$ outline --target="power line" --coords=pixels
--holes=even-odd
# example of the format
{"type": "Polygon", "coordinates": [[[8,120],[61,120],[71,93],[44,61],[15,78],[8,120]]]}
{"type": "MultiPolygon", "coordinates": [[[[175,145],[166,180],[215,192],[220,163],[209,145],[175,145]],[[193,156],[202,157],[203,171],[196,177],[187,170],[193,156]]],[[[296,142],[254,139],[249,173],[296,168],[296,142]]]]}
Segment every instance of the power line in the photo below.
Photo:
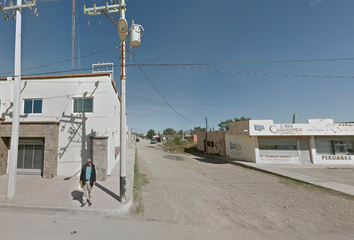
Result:
{"type": "MultiPolygon", "coordinates": [[[[321,75],[316,75],[294,74],[288,74],[268,73],[246,72],[236,71],[214,70],[209,69],[193,68],[175,65],[165,65],[165,64],[162,66],[167,67],[171,67],[188,70],[192,70],[206,72],[227,73],[234,74],[247,75],[262,76],[285,77],[289,77],[312,78],[323,78],[342,79],[349,78],[353,80],[354,76],[343,76],[321,75]]],[[[20,76],[33,76],[44,75],[59,74],[64,73],[71,72],[71,70],[60,70],[62,71],[45,72],[23,75],[20,76]]],[[[58,63],[52,63],[50,64],[44,65],[32,68],[24,69],[27,70],[53,65],[58,63]]],[[[83,56],[81,57],[85,57],[95,55],[103,52],[110,51],[108,50],[107,50],[99,52],[83,56]]],[[[137,66],[141,69],[142,65],[135,63],[137,64],[125,65],[128,66],[137,66]]],[[[90,68],[89,68],[80,69],[84,71],[91,70],[92,70],[91,66],[90,68]]],[[[121,65],[113,65],[112,67],[114,68],[121,67],[121,65]]],[[[66,59],[68,60],[60,61],[59,63],[70,61],[72,59],[66,59]]],[[[73,71],[76,72],[81,71],[77,69],[73,71]]],[[[119,49],[118,48],[118,47],[114,48],[109,50],[119,49]]],[[[7,77],[7,75],[2,75],[4,76],[0,76],[1,77],[7,77]]],[[[133,58],[135,62],[136,62],[135,58],[133,58]]],[[[8,73],[4,73],[2,74],[6,74],[8,73]]]]}
{"type": "Polygon", "coordinates": [[[140,66],[135,59],[135,58],[132,54],[132,59],[133,59],[135,63],[139,68],[143,74],[153,87],[161,97],[172,110],[182,118],[185,120],[194,124],[199,124],[201,123],[194,122],[186,118],[182,115],[175,109],[172,106],[164,97],[161,93],[156,87],[147,75],[140,66]]]}
{"type": "Polygon", "coordinates": [[[234,74],[247,75],[266,76],[285,77],[293,77],[312,78],[343,78],[341,79],[348,78],[354,78],[354,76],[341,76],[321,75],[317,75],[297,74],[288,74],[268,73],[261,73],[247,72],[235,71],[215,70],[209,69],[193,68],[181,66],[170,66],[173,67],[183,69],[199,71],[208,72],[227,73],[234,74]]]}
{"type": "MultiPolygon", "coordinates": [[[[58,64],[64,63],[72,60],[70,59],[72,58],[56,62],[51,63],[38,66],[24,69],[21,70],[24,71],[31,70],[41,68],[58,64]]],[[[75,59],[79,59],[96,55],[107,52],[114,50],[119,49],[119,47],[114,47],[109,49],[97,52],[96,52],[79,57],[73,58],[75,59]]],[[[3,75],[13,73],[12,71],[10,72],[8,72],[0,73],[0,75],[3,75]]],[[[60,72],[67,72],[65,71],[57,71],[60,72]]],[[[40,74],[44,74],[46,73],[42,73],[40,74]]],[[[39,74],[35,74],[33,75],[37,75],[39,74]]]]}
{"type": "Polygon", "coordinates": [[[199,66],[206,65],[236,65],[257,64],[263,64],[284,63],[296,63],[315,62],[336,61],[350,61],[354,60],[354,58],[329,58],[325,59],[307,59],[287,60],[280,60],[260,61],[240,62],[223,62],[203,63],[180,63],[152,64],[140,64],[140,66],[183,66],[196,65],[194,66],[201,65],[199,66]]]}

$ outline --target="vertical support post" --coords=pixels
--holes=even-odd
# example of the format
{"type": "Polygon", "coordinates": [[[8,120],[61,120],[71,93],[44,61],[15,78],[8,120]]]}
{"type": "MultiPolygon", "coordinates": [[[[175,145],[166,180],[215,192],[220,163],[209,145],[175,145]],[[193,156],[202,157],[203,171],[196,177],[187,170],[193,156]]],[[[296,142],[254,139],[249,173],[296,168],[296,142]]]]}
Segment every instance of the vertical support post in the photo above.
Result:
{"type": "Polygon", "coordinates": [[[208,145],[207,136],[207,128],[208,124],[207,117],[205,117],[206,123],[206,129],[205,127],[206,131],[206,135],[205,136],[206,139],[205,142],[206,140],[205,145],[205,149],[207,153],[208,151],[208,147],[207,143],[208,145]]]}
{"type": "Polygon", "coordinates": [[[120,118],[120,129],[121,133],[120,135],[121,139],[120,146],[121,144],[120,161],[120,201],[123,203],[127,202],[126,201],[126,164],[125,160],[126,150],[127,146],[126,145],[127,138],[126,119],[126,94],[125,92],[126,88],[125,55],[125,41],[121,41],[121,75],[120,80],[121,86],[120,84],[121,91],[120,118]]]}
{"type": "Polygon", "coordinates": [[[75,0],[72,0],[72,47],[71,51],[72,49],[71,60],[71,66],[72,74],[74,74],[74,65],[75,59],[74,61],[75,57],[75,9],[76,5],[75,0]]]}
{"type": "Polygon", "coordinates": [[[180,140],[184,141],[184,135],[183,122],[182,123],[182,134],[181,138],[183,138],[180,140]]]}
{"type": "MultiPolygon", "coordinates": [[[[17,165],[18,152],[19,132],[20,105],[21,76],[21,34],[22,14],[20,10],[16,10],[16,22],[15,45],[15,57],[14,76],[15,74],[14,81],[14,92],[13,107],[12,130],[10,151],[10,155],[8,177],[7,198],[10,199],[14,198],[16,190],[17,165]]],[[[17,6],[22,6],[22,0],[17,0],[17,6]]]]}

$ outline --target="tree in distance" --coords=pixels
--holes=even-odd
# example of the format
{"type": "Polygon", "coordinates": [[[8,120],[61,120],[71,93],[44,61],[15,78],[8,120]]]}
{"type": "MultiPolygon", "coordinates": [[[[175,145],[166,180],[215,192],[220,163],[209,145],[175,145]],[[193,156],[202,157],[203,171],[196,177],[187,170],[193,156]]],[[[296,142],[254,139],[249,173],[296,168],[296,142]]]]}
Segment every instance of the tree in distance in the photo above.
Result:
{"type": "Polygon", "coordinates": [[[173,136],[177,133],[176,132],[173,128],[168,128],[164,130],[163,133],[165,135],[169,135],[173,136]]]}
{"type": "Polygon", "coordinates": [[[218,124],[219,128],[219,130],[229,130],[229,124],[233,122],[246,121],[251,119],[252,118],[247,118],[243,116],[240,118],[235,117],[234,119],[228,119],[224,121],[222,121],[218,124]]]}
{"type": "Polygon", "coordinates": [[[154,138],[152,137],[156,135],[156,134],[154,130],[152,129],[150,129],[147,133],[147,137],[151,139],[152,138],[154,138]]]}
{"type": "Polygon", "coordinates": [[[191,134],[195,134],[199,132],[204,132],[205,130],[206,129],[199,126],[197,127],[193,127],[195,128],[191,130],[191,134]]]}

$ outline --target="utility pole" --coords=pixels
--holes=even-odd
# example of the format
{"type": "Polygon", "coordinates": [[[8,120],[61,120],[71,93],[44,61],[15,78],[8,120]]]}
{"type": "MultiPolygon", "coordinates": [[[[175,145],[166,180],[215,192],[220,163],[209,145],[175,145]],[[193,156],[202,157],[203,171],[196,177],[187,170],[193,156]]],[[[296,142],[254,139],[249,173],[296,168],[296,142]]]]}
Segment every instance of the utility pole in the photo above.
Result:
{"type": "Polygon", "coordinates": [[[75,59],[74,61],[75,57],[75,8],[76,4],[75,0],[72,0],[72,45],[71,62],[71,66],[72,74],[74,74],[74,65],[75,59]]]}
{"type": "Polygon", "coordinates": [[[184,135],[183,122],[182,123],[182,141],[184,141],[184,135]]]}
{"type": "Polygon", "coordinates": [[[206,135],[205,140],[206,138],[205,143],[205,151],[207,152],[208,149],[206,148],[208,148],[207,143],[207,130],[208,122],[207,117],[205,117],[206,125],[206,129],[205,127],[206,131],[206,133],[205,137],[206,135]]]}
{"type": "MultiPolygon", "coordinates": [[[[121,64],[120,87],[120,97],[121,101],[120,106],[120,201],[125,204],[126,200],[126,158],[125,160],[127,145],[127,136],[126,113],[126,49],[126,45],[125,40],[128,34],[128,24],[125,18],[126,5],[125,0],[120,0],[118,5],[115,0],[112,5],[109,5],[107,1],[105,6],[97,7],[95,3],[93,3],[93,8],[87,8],[83,5],[84,9],[83,12],[89,16],[98,15],[104,14],[118,29],[119,37],[121,41],[121,64]],[[119,12],[121,17],[118,22],[108,14],[112,13],[116,13],[119,12]]],[[[139,47],[141,42],[141,37],[144,30],[141,25],[135,24],[133,19],[132,24],[129,30],[130,40],[130,45],[133,47],[139,47]]]]}
{"type": "Polygon", "coordinates": [[[16,18],[15,45],[15,51],[14,74],[14,92],[13,105],[12,128],[11,138],[10,155],[8,173],[7,198],[11,199],[15,197],[16,185],[18,153],[19,131],[20,105],[21,76],[21,55],[22,15],[22,9],[27,8],[34,9],[34,14],[37,18],[38,12],[36,8],[36,1],[25,1],[26,5],[22,5],[22,0],[17,0],[17,5],[14,5],[12,1],[10,2],[8,7],[4,6],[0,3],[0,10],[4,15],[5,22],[9,17],[7,11],[11,11],[11,16],[14,21],[16,18]]]}

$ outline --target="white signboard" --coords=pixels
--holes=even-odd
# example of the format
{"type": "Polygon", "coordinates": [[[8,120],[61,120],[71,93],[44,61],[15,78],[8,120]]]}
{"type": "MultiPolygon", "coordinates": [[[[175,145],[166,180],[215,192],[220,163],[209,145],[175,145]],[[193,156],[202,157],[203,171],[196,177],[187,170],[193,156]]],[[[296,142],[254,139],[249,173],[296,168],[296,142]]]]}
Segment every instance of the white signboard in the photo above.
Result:
{"type": "Polygon", "coordinates": [[[319,136],[322,135],[354,135],[354,123],[328,123],[322,124],[318,123],[298,124],[273,124],[268,121],[263,124],[260,120],[255,123],[254,124],[251,120],[250,125],[250,135],[257,136],[266,136],[289,135],[287,136],[296,135],[306,135],[304,136],[315,135],[319,136]]]}

